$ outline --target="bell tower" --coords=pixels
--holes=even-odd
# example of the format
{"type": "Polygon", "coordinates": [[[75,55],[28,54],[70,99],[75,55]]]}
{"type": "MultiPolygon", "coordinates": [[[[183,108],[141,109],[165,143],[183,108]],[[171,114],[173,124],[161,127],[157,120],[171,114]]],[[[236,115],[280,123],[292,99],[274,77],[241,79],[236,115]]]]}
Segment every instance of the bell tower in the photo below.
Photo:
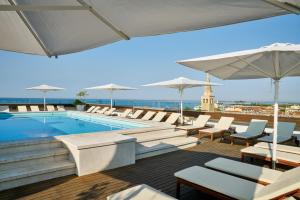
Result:
{"type": "MultiPolygon", "coordinates": [[[[211,85],[206,85],[208,86],[204,86],[204,92],[202,96],[201,97],[201,110],[204,111],[213,112],[214,110],[214,98],[213,94],[212,87],[211,85]]],[[[209,74],[207,72],[206,77],[206,82],[211,83],[210,80],[209,74]]]]}

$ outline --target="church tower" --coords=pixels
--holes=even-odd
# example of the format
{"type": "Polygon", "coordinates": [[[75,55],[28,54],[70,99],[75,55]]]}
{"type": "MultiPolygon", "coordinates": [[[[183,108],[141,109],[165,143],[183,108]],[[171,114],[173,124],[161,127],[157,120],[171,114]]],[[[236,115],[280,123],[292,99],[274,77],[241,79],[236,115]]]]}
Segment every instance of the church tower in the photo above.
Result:
{"type": "MultiPolygon", "coordinates": [[[[201,110],[204,111],[213,112],[214,110],[214,98],[213,94],[212,87],[211,85],[207,86],[204,86],[204,93],[201,98],[201,110]]],[[[206,82],[209,82],[210,84],[210,78],[208,72],[206,75],[206,82]]]]}

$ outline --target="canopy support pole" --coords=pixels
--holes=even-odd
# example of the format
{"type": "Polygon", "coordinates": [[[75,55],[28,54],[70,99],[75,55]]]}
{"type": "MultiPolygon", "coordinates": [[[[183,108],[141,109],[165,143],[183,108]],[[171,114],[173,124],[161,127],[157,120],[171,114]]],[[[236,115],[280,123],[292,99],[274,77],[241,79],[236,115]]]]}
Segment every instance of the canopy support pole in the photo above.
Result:
{"type": "MultiPolygon", "coordinates": [[[[29,31],[33,36],[36,40],[37,42],[41,47],[45,53],[48,57],[51,57],[51,55],[47,50],[44,44],[41,39],[40,39],[38,35],[31,26],[21,11],[16,11],[16,12],[25,25],[29,31]]],[[[16,5],[13,0],[8,0],[8,1],[12,6],[16,6],[16,5]]]]}
{"type": "Polygon", "coordinates": [[[274,83],[275,88],[274,101],[274,114],[273,131],[273,140],[272,157],[272,169],[275,169],[276,167],[277,154],[276,156],[277,149],[277,142],[278,124],[278,107],[279,89],[279,80],[275,80],[274,83]]]}
{"type": "Polygon", "coordinates": [[[296,14],[300,14],[300,8],[297,6],[292,4],[281,2],[277,0],[263,0],[266,2],[272,5],[280,8],[292,13],[296,14]]]}
{"type": "Polygon", "coordinates": [[[182,98],[183,94],[183,90],[181,89],[179,89],[180,97],[180,116],[181,116],[180,120],[181,118],[180,123],[183,124],[184,124],[184,122],[183,119],[184,121],[183,116],[183,102],[182,98]]]}
{"type": "Polygon", "coordinates": [[[111,89],[110,94],[110,106],[112,110],[113,104],[113,91],[111,89]]]}
{"type": "Polygon", "coordinates": [[[122,38],[126,40],[128,40],[131,38],[124,33],[118,29],[104,17],[96,11],[93,7],[88,4],[83,0],[78,0],[76,1],[82,5],[82,6],[87,7],[88,7],[90,12],[98,19],[104,23],[106,25],[113,31],[117,34],[122,38]]]}
{"type": "Polygon", "coordinates": [[[46,93],[44,91],[44,97],[43,101],[44,107],[44,111],[46,111],[46,93]]]}

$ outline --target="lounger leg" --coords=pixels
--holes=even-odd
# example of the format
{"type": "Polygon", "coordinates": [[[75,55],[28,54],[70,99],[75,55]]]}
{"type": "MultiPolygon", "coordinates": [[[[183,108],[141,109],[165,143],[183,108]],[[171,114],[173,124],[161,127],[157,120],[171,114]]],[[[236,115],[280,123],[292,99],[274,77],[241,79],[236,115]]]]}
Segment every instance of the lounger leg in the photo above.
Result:
{"type": "Polygon", "coordinates": [[[232,146],[234,144],[234,140],[231,136],[231,140],[230,138],[231,142],[230,143],[232,146]]]}
{"type": "Polygon", "coordinates": [[[176,198],[179,199],[180,197],[180,183],[177,179],[176,186],[176,198]]]}
{"type": "Polygon", "coordinates": [[[246,147],[249,147],[250,145],[250,143],[247,139],[246,141],[246,147]]]}
{"type": "Polygon", "coordinates": [[[245,162],[244,161],[245,158],[243,152],[241,155],[241,162],[245,162]]]}
{"type": "Polygon", "coordinates": [[[211,141],[215,140],[214,139],[214,134],[211,134],[211,141]]]}

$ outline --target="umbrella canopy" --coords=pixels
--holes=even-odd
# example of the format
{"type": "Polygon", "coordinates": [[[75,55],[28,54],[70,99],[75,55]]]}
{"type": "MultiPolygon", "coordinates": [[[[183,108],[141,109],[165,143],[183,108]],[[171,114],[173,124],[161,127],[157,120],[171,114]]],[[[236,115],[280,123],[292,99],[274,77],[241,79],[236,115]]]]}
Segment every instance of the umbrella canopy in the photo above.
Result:
{"type": "Polygon", "coordinates": [[[98,86],[86,88],[84,89],[91,90],[106,90],[110,91],[110,96],[111,102],[110,104],[112,109],[113,96],[113,92],[119,90],[135,90],[138,88],[135,88],[119,85],[111,83],[112,84],[109,84],[98,86]]]}
{"type": "Polygon", "coordinates": [[[213,83],[202,81],[194,80],[183,77],[180,77],[178,78],[166,81],[149,84],[143,85],[144,86],[155,86],[171,88],[176,89],[179,91],[180,95],[180,104],[181,120],[181,124],[183,121],[183,100],[182,102],[183,91],[188,88],[206,86],[217,86],[222,84],[213,83]]]}
{"type": "Polygon", "coordinates": [[[36,90],[40,91],[44,93],[44,111],[46,111],[46,99],[45,95],[46,97],[45,93],[52,91],[55,91],[64,90],[64,88],[57,87],[51,86],[44,84],[43,85],[33,86],[35,87],[25,88],[28,90],[36,90]]]}
{"type": "Polygon", "coordinates": [[[4,0],[0,2],[0,49],[25,53],[54,56],[71,53],[93,48],[118,41],[123,39],[128,40],[133,37],[155,35],[194,30],[213,27],[292,13],[299,13],[299,9],[295,0],[254,0],[248,1],[232,0],[228,1],[218,0],[152,0],[154,1],[144,0],[121,1],[117,0],[103,1],[95,0],[79,0],[75,1],[63,0],[46,1],[38,0],[33,1],[29,0],[4,0]]]}
{"type": "Polygon", "coordinates": [[[284,43],[276,43],[271,45],[262,47],[257,49],[228,53],[180,61],[176,62],[191,68],[207,72],[219,78],[227,80],[242,79],[270,78],[274,80],[275,89],[274,102],[274,122],[273,145],[273,151],[272,156],[273,166],[275,169],[276,158],[277,136],[278,110],[279,82],[281,78],[291,76],[300,76],[300,45],[284,43]]]}

